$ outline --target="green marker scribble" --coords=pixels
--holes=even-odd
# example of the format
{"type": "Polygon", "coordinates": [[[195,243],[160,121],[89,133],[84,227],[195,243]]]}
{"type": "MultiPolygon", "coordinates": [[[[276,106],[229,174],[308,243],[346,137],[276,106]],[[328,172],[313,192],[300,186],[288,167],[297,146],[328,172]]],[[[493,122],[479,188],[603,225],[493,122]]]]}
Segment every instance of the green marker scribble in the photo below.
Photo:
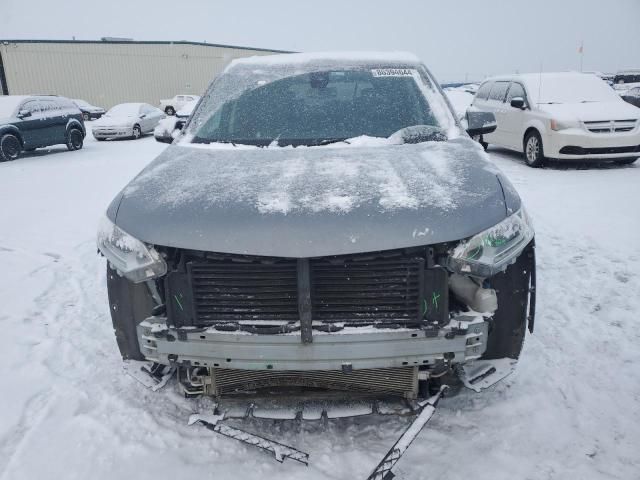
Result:
{"type": "Polygon", "coordinates": [[[184,309],[177,295],[174,295],[174,299],[175,299],[179,307],[183,312],[184,310],[184,309]]]}
{"type": "Polygon", "coordinates": [[[435,307],[436,311],[438,310],[438,301],[440,297],[440,294],[435,292],[433,292],[432,295],[432,303],[435,307]]]}
{"type": "Polygon", "coordinates": [[[422,313],[423,317],[427,314],[428,310],[428,304],[426,299],[423,299],[423,311],[422,313]]]}

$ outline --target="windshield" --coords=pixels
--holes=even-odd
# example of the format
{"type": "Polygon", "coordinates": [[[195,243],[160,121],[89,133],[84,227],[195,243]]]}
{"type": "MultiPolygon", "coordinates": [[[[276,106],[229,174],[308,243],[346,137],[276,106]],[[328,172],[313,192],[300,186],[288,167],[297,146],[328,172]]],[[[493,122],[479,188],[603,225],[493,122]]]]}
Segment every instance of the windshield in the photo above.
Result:
{"type": "MultiPolygon", "coordinates": [[[[619,98],[613,89],[605,82],[594,75],[588,75],[556,76],[543,76],[539,88],[539,96],[538,103],[570,103],[603,102],[617,101],[619,98]]],[[[529,90],[535,93],[537,87],[529,90]]]]}
{"type": "Polygon", "coordinates": [[[140,104],[121,104],[113,107],[108,111],[106,115],[116,117],[118,116],[123,117],[129,117],[138,116],[140,109],[140,104]]]}
{"type": "Polygon", "coordinates": [[[387,137],[404,128],[416,125],[424,125],[446,131],[450,125],[449,119],[442,120],[443,104],[433,106],[425,95],[425,90],[430,89],[431,97],[440,94],[425,82],[416,69],[336,69],[288,76],[269,82],[256,78],[253,85],[232,98],[224,99],[218,103],[204,100],[191,127],[194,143],[224,142],[257,145],[269,145],[276,141],[278,145],[319,145],[361,136],[387,137]]]}
{"type": "Polygon", "coordinates": [[[20,97],[10,96],[0,96],[0,118],[11,117],[20,104],[25,98],[20,97]]]}
{"type": "Polygon", "coordinates": [[[72,101],[76,104],[76,106],[84,108],[92,108],[92,106],[90,104],[83,100],[76,99],[72,101]]]}

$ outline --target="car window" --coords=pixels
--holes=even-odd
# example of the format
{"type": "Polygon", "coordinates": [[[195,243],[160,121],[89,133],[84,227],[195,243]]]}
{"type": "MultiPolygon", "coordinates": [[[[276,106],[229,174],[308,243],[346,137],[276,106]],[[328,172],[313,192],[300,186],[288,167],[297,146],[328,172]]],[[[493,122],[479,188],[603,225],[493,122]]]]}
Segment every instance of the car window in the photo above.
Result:
{"type": "Polygon", "coordinates": [[[476,94],[476,98],[483,99],[481,100],[485,100],[487,99],[492,86],[493,82],[486,82],[481,85],[476,94]]]}
{"type": "Polygon", "coordinates": [[[21,107],[20,110],[25,110],[29,111],[32,115],[39,114],[40,114],[41,110],[41,106],[39,101],[35,100],[25,102],[21,107]]]}
{"type": "Polygon", "coordinates": [[[150,114],[155,112],[156,110],[155,108],[149,105],[143,105],[141,108],[141,113],[146,114],[150,114]]]}
{"type": "Polygon", "coordinates": [[[41,107],[41,111],[45,114],[49,115],[56,114],[60,112],[62,108],[59,104],[52,100],[42,100],[40,101],[41,107]]]}
{"type": "Polygon", "coordinates": [[[177,101],[182,101],[184,100],[184,96],[180,95],[176,97],[177,99],[177,101]]]}
{"type": "Polygon", "coordinates": [[[504,101],[505,95],[507,93],[509,82],[505,81],[499,81],[494,83],[494,84],[489,95],[489,100],[496,100],[501,102],[504,101]]]}
{"type": "Polygon", "coordinates": [[[508,104],[513,98],[520,97],[524,99],[526,99],[526,95],[523,86],[520,84],[514,82],[510,85],[506,100],[508,104]]]}

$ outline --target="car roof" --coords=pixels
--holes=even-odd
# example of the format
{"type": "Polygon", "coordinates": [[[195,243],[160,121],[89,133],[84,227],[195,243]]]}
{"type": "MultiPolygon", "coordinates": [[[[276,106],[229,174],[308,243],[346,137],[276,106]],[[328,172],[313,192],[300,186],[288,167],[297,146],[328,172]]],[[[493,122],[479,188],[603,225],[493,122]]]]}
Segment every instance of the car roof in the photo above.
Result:
{"type": "Polygon", "coordinates": [[[418,67],[421,63],[419,58],[412,53],[404,52],[324,52],[265,55],[239,58],[232,61],[225,71],[245,66],[254,67],[273,68],[310,64],[334,65],[365,66],[375,67],[379,66],[418,67]]]}

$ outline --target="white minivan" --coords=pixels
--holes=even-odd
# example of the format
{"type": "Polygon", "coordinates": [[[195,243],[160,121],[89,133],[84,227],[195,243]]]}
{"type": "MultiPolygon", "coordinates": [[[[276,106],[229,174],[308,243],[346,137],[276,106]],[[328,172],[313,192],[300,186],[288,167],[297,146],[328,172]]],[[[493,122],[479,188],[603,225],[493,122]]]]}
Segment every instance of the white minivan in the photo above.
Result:
{"type": "Polygon", "coordinates": [[[526,163],[533,167],[541,166],[546,159],[577,160],[610,160],[622,164],[632,164],[640,155],[640,109],[623,101],[610,86],[593,74],[567,72],[559,73],[518,74],[491,78],[482,83],[473,101],[472,108],[494,113],[497,123],[497,130],[479,139],[485,148],[491,143],[524,153],[526,163]]]}

